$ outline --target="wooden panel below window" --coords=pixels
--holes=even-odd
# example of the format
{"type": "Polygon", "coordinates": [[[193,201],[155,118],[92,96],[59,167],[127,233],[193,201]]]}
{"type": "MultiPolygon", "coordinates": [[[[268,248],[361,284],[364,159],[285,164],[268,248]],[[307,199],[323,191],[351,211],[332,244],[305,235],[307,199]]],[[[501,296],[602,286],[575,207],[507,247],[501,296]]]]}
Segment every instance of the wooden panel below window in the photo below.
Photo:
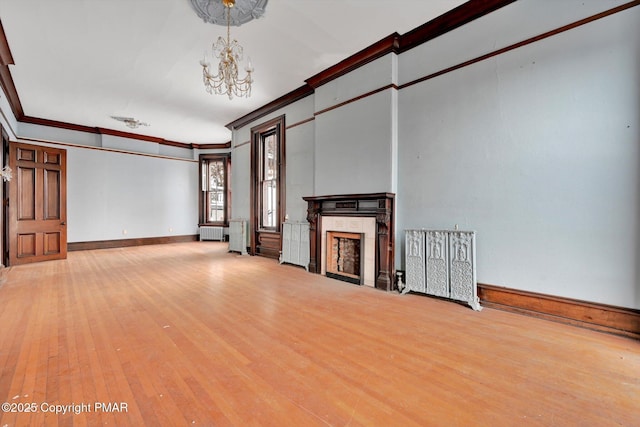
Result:
{"type": "Polygon", "coordinates": [[[280,254],[281,246],[281,233],[277,232],[269,231],[257,231],[256,234],[256,242],[257,240],[256,249],[256,255],[264,256],[269,258],[278,259],[280,254]]]}

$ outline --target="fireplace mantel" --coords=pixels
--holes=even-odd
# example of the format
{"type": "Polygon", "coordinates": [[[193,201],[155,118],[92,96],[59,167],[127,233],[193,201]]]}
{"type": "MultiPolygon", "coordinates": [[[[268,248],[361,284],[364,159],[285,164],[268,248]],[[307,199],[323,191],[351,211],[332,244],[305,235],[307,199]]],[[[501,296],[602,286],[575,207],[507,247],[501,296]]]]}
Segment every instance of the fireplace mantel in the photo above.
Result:
{"type": "Polygon", "coordinates": [[[322,216],[371,217],[376,219],[375,277],[375,287],[388,291],[395,289],[394,272],[394,216],[395,194],[391,193],[369,193],[363,194],[314,196],[302,197],[308,203],[307,218],[310,225],[310,255],[309,272],[321,274],[322,238],[322,216]]]}

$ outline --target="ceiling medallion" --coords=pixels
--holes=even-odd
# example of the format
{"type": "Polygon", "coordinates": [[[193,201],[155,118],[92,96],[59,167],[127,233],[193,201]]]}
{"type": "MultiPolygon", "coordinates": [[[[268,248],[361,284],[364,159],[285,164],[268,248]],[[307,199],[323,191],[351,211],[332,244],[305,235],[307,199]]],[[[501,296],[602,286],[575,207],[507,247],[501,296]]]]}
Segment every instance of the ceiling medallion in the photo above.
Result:
{"type": "MultiPolygon", "coordinates": [[[[229,21],[229,25],[234,26],[239,26],[264,15],[268,0],[236,0],[235,5],[230,12],[229,21]]],[[[193,8],[198,16],[206,22],[223,26],[227,26],[227,8],[224,0],[190,0],[193,8]]]]}

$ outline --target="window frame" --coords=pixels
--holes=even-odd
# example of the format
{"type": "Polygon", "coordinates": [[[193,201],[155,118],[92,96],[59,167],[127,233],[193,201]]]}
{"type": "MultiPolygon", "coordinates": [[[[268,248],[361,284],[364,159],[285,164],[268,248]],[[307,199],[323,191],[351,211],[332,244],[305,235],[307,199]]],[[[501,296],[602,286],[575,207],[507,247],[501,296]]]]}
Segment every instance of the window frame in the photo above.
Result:
{"type": "Polygon", "coordinates": [[[286,145],[285,136],[285,116],[283,115],[251,128],[251,172],[250,183],[251,199],[250,212],[251,248],[253,253],[255,253],[259,233],[267,234],[272,233],[279,235],[285,218],[286,202],[286,164],[285,149],[286,145]],[[275,136],[277,153],[276,172],[276,211],[274,215],[275,227],[263,227],[263,216],[262,212],[263,204],[262,197],[264,180],[262,180],[264,164],[263,152],[263,139],[272,135],[275,136]]]}
{"type": "Polygon", "coordinates": [[[265,231],[277,231],[278,227],[280,193],[279,188],[280,172],[279,174],[280,156],[279,139],[275,128],[259,134],[259,145],[258,150],[259,166],[257,182],[258,188],[258,229],[265,231]],[[272,206],[273,214],[273,221],[274,225],[265,225],[265,208],[268,203],[265,199],[265,190],[268,183],[271,183],[271,187],[275,189],[275,201],[272,206]],[[267,138],[274,138],[275,147],[274,156],[275,163],[273,169],[275,169],[274,177],[270,178],[266,176],[267,172],[266,146],[267,142],[267,138]]]}
{"type": "Polygon", "coordinates": [[[231,156],[227,153],[217,153],[199,154],[198,170],[199,178],[198,182],[199,204],[199,226],[228,226],[231,212],[231,188],[230,184],[231,166],[231,156]],[[211,192],[204,188],[205,182],[209,182],[209,164],[213,162],[218,162],[222,161],[224,165],[224,179],[223,192],[224,196],[223,221],[210,221],[208,213],[209,195],[211,192]],[[206,172],[202,169],[206,166],[206,172]]]}

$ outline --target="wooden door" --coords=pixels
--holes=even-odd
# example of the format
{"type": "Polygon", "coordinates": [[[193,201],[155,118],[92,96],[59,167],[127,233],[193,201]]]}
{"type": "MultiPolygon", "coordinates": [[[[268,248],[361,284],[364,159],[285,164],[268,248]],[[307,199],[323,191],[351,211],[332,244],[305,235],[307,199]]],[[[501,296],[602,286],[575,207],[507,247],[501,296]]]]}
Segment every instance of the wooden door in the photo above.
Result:
{"type": "Polygon", "coordinates": [[[66,212],[66,150],[11,142],[9,146],[9,165],[13,171],[13,178],[9,185],[8,227],[9,253],[9,265],[15,265],[48,260],[65,259],[67,254],[66,212]]]}

